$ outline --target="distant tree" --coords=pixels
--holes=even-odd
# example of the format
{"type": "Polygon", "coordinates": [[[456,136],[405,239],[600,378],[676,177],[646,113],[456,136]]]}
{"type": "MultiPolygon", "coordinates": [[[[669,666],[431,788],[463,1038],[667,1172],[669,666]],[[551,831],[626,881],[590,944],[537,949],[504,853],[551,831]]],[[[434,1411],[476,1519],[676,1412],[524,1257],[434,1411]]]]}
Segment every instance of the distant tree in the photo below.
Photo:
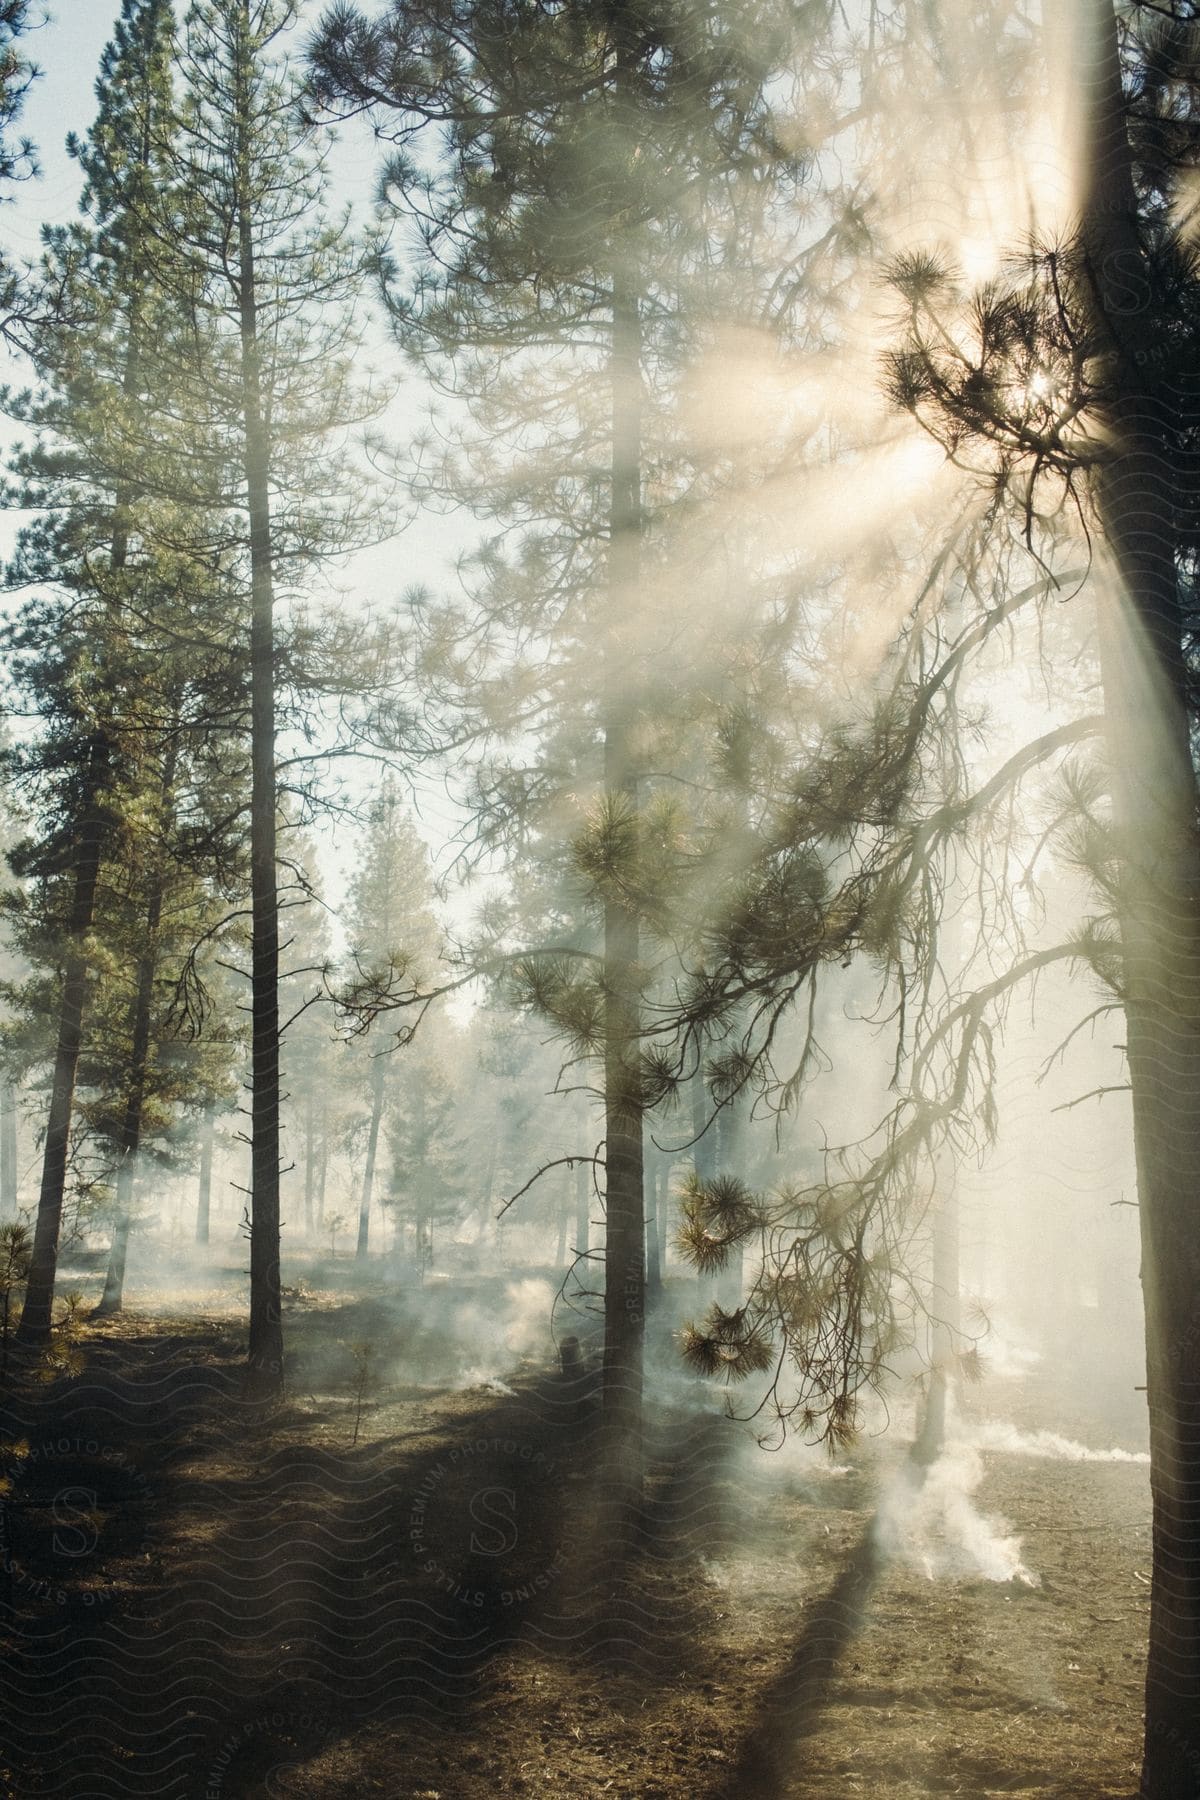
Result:
{"type": "Polygon", "coordinates": [[[420,1039],[406,1054],[405,1081],[389,1118],[387,1133],[391,1162],[391,1180],[387,1204],[399,1230],[411,1225],[414,1257],[422,1270],[433,1264],[438,1230],[460,1219],[464,1211],[467,1171],[461,1123],[464,1094],[453,1084],[445,1057],[450,1046],[435,1048],[420,1039]]]}
{"type": "Polygon", "coordinates": [[[298,826],[284,852],[292,878],[281,890],[281,1011],[283,1018],[283,1063],[288,1102],[284,1117],[291,1141],[303,1146],[298,1156],[304,1231],[310,1238],[319,1224],[319,1205],[337,1108],[337,1089],[346,1061],[345,1047],[338,1041],[336,1009],[328,988],[334,960],[330,909],[325,901],[313,842],[298,826]]]}
{"type": "MultiPolygon", "coordinates": [[[[342,996],[346,1016],[356,1027],[368,1025],[377,996],[386,995],[397,982],[418,988],[432,983],[439,961],[440,933],[432,907],[433,895],[428,853],[411,820],[402,810],[396,785],[386,781],[369,817],[365,853],[350,895],[350,965],[342,996]]],[[[400,1091],[406,1078],[407,1058],[388,1055],[376,1039],[361,1039],[354,1047],[354,1061],[360,1068],[369,1042],[369,1108],[358,1220],[357,1256],[361,1259],[368,1253],[370,1215],[381,1129],[387,1099],[400,1091]]]]}

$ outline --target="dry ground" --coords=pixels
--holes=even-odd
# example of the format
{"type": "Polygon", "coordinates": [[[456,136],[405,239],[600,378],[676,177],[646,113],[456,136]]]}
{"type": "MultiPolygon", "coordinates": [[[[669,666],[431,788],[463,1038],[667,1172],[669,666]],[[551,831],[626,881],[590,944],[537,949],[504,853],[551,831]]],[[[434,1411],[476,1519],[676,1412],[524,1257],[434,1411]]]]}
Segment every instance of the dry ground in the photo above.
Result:
{"type": "MultiPolygon", "coordinates": [[[[288,1320],[297,1353],[287,1405],[268,1415],[239,1398],[239,1321],[139,1315],[86,1333],[84,1373],[41,1393],[10,1394],[4,1416],[4,1793],[11,1797],[392,1797],[396,1800],[492,1800],[492,1796],[810,1800],[941,1795],[1129,1796],[1135,1793],[1149,1564],[1147,1469],[1139,1462],[1072,1462],[983,1448],[972,1503],[969,1458],[935,1471],[923,1494],[905,1474],[900,1433],[862,1444],[839,1474],[817,1458],[765,1456],[687,1394],[653,1413],[645,1537],[631,1567],[611,1566],[594,1503],[595,1396],[532,1362],[509,1375],[510,1391],[456,1391],[429,1378],[446,1346],[367,1299],[299,1306],[288,1320]],[[380,1370],[419,1369],[421,1386],[380,1379],[366,1391],[357,1444],[351,1342],[375,1342],[380,1370]],[[1021,1537],[1020,1559],[1040,1585],[981,1578],[981,1560],[1016,1556],[1002,1521],[1021,1537]]],[[[1037,1382],[976,1391],[963,1432],[987,1415],[1105,1445],[1099,1421],[1037,1382]]]]}

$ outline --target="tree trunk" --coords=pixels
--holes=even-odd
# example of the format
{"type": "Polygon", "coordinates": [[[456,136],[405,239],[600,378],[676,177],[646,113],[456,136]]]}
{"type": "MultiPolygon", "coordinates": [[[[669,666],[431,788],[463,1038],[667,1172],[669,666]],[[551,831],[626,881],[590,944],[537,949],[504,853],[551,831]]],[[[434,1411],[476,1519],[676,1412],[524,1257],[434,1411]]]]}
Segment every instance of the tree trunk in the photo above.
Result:
{"type": "MultiPolygon", "coordinates": [[[[146,905],[145,931],[131,1016],[131,1043],[129,1076],[119,1141],[115,1226],[105,1287],[95,1316],[111,1316],[122,1308],[126,1258],[131,1225],[134,1176],[148,1078],[154,985],[159,956],[159,936],[165,892],[164,849],[159,848],[146,905]]],[[[159,795],[159,841],[165,846],[173,817],[173,801],[178,751],[177,718],[169,736],[159,795]]]]}
{"type": "Polygon", "coordinates": [[[594,1175],[594,1165],[591,1161],[591,1139],[588,1102],[585,1092],[577,1096],[578,1126],[581,1159],[574,1164],[575,1220],[574,1249],[577,1256],[586,1256],[590,1248],[590,1201],[594,1175]]]}
{"type": "Polygon", "coordinates": [[[658,1199],[659,1193],[659,1168],[663,1160],[660,1154],[647,1157],[645,1203],[646,1217],[646,1272],[647,1296],[649,1301],[656,1300],[662,1292],[662,1273],[658,1199]]]}
{"type": "Polygon", "coordinates": [[[314,1230],[315,1151],[315,1112],[314,1097],[310,1086],[306,1096],[305,1119],[304,1223],[306,1236],[311,1238],[314,1230]]]}
{"type": "Polygon", "coordinates": [[[276,860],[277,801],[273,569],[270,493],[270,440],[263,410],[250,172],[248,68],[249,5],[239,21],[237,117],[237,168],[238,276],[244,473],[249,527],[251,590],[250,675],[251,747],[251,976],[252,998],[250,1305],[248,1379],[251,1390],[264,1397],[283,1391],[280,1250],[280,1135],[279,930],[276,860]]]}
{"type": "Polygon", "coordinates": [[[202,1245],[209,1242],[212,1176],[215,1130],[215,1116],[210,1108],[205,1114],[201,1143],[201,1157],[199,1173],[195,1242],[202,1245]]]}
{"type": "Polygon", "coordinates": [[[18,1175],[17,1114],[18,1099],[15,1084],[6,1081],[0,1084],[0,1219],[16,1220],[19,1210],[18,1175]]]}
{"type": "Polygon", "coordinates": [[[668,1235],[670,1223],[670,1202],[673,1161],[670,1155],[664,1155],[660,1164],[656,1203],[656,1213],[659,1249],[659,1261],[660,1279],[665,1279],[668,1235]]]}
{"type": "Polygon", "coordinates": [[[938,1185],[932,1204],[932,1257],[930,1307],[932,1323],[929,1385],[922,1424],[914,1450],[917,1461],[927,1465],[936,1460],[945,1446],[947,1415],[960,1328],[960,1213],[956,1170],[948,1161],[939,1163],[938,1185]]]}
{"type": "Polygon", "coordinates": [[[1184,402],[1154,390],[1154,318],[1144,306],[1151,278],[1140,233],[1111,0],[1091,0],[1090,38],[1080,62],[1080,89],[1090,105],[1091,140],[1083,231],[1097,325],[1109,346],[1108,458],[1097,476],[1096,498],[1116,577],[1099,595],[1099,630],[1114,830],[1118,849],[1127,1057],[1132,1094],[1146,1328],[1153,1530],[1153,1560],[1142,1794],[1145,1800],[1195,1800],[1200,1786],[1200,869],[1176,564],[1172,475],[1164,427],[1164,406],[1184,402]]]}
{"type": "Polygon", "coordinates": [[[60,1005],[58,1035],[44,1145],[42,1173],[28,1281],[16,1343],[36,1350],[49,1341],[76,1075],[80,1051],[89,966],[87,940],[93,921],[104,831],[100,808],[101,768],[108,769],[108,747],[98,732],[93,738],[88,770],[90,798],[74,866],[74,887],[60,1005]]]}
{"type": "Polygon", "coordinates": [[[577,1256],[586,1256],[590,1247],[590,1195],[593,1165],[589,1160],[581,1160],[575,1163],[575,1239],[574,1248],[577,1256]]]}
{"type": "Polygon", "coordinates": [[[320,1139],[321,1143],[317,1188],[317,1216],[318,1228],[322,1229],[324,1224],[328,1168],[328,1122],[326,1109],[323,1105],[321,1113],[320,1139]]]}
{"type": "Polygon", "coordinates": [[[131,1231],[134,1188],[134,1163],[122,1161],[117,1170],[116,1211],[104,1289],[93,1318],[113,1317],[122,1311],[128,1246],[131,1231]]]}
{"type": "MultiPolygon", "coordinates": [[[[704,1070],[704,1042],[701,1034],[699,1041],[700,1062],[689,1083],[691,1105],[692,1155],[696,1178],[702,1184],[709,1184],[717,1176],[717,1125],[712,1116],[712,1105],[704,1070]]],[[[719,1302],[721,1271],[697,1271],[695,1279],[701,1306],[708,1308],[719,1302]]]]}
{"type": "Polygon", "coordinates": [[[563,1268],[566,1260],[566,1250],[569,1220],[572,1203],[572,1195],[569,1182],[564,1187],[559,1200],[557,1226],[557,1239],[555,1257],[555,1268],[563,1268]]]}
{"type": "MultiPolygon", "coordinates": [[[[645,1314],[645,1244],[643,1178],[643,1127],[640,1068],[639,918],[621,895],[609,895],[604,906],[604,1071],[606,1196],[605,1317],[602,1400],[607,1491],[617,1510],[616,1530],[630,1527],[642,1496],[642,1397],[645,1314]]],[[[639,567],[641,415],[641,331],[637,288],[629,270],[618,267],[612,283],[612,471],[603,774],[608,798],[637,817],[639,794],[630,702],[631,649],[625,637],[625,619],[635,615],[639,567]]],[[[634,65],[627,29],[618,52],[618,89],[634,65]]]]}
{"type": "Polygon", "coordinates": [[[385,1065],[381,1055],[374,1058],[372,1073],[372,1105],[360,1202],[356,1256],[360,1260],[368,1254],[369,1220],[378,1143],[383,1106],[385,1065]]]}

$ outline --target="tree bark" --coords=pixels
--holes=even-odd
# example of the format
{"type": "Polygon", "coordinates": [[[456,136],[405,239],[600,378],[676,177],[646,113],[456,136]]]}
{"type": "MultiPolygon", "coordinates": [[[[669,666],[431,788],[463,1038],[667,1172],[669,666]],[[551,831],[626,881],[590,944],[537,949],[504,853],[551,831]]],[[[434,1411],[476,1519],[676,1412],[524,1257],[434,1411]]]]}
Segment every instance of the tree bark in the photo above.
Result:
{"type": "Polygon", "coordinates": [[[717,1124],[711,1117],[711,1103],[702,1061],[689,1082],[692,1117],[692,1154],[696,1176],[701,1183],[709,1183],[717,1174],[717,1124]]]}
{"type": "Polygon", "coordinates": [[[248,1373],[250,1389],[265,1398],[283,1391],[280,1250],[280,1136],[279,927],[276,860],[277,803],[273,569],[270,488],[270,440],[263,410],[261,345],[258,328],[257,279],[250,179],[249,108],[249,6],[243,5],[239,28],[236,107],[238,276],[244,476],[249,527],[251,590],[250,673],[251,729],[251,973],[252,1003],[250,1306],[248,1373]]]}
{"type": "Polygon", "coordinates": [[[565,1184],[560,1197],[557,1212],[557,1238],[555,1256],[555,1268],[561,1268],[565,1265],[567,1238],[572,1199],[570,1184],[565,1184]]]}
{"type": "Polygon", "coordinates": [[[1146,1327],[1153,1533],[1153,1560],[1142,1794],[1145,1800],[1193,1800],[1200,1791],[1200,861],[1196,833],[1196,784],[1190,749],[1166,408],[1186,401],[1154,388],[1156,319],[1147,305],[1153,281],[1140,228],[1111,0],[1090,0],[1090,39],[1080,60],[1080,87],[1089,104],[1091,140],[1082,234],[1098,328],[1108,343],[1108,456],[1096,479],[1096,500],[1116,577],[1098,594],[1099,630],[1114,832],[1118,848],[1127,1057],[1132,1093],[1146,1327]]]}
{"type": "MultiPolygon", "coordinates": [[[[610,895],[604,907],[604,1074],[606,1195],[605,1310],[602,1404],[608,1493],[618,1509],[617,1529],[629,1526],[643,1494],[642,1398],[645,1315],[645,1245],[643,1175],[643,1114],[639,1062],[641,1029],[639,915],[621,896],[610,895]]],[[[631,656],[624,629],[626,618],[635,615],[639,567],[641,419],[641,328],[637,285],[632,270],[617,265],[612,286],[612,476],[603,732],[605,789],[610,800],[638,816],[639,790],[630,699],[631,656]]],[[[629,30],[624,28],[618,53],[618,102],[634,66],[629,30]]]]}
{"type": "Polygon", "coordinates": [[[370,1211],[384,1096],[385,1065],[382,1056],[377,1055],[373,1060],[371,1092],[371,1112],[359,1212],[356,1258],[361,1259],[367,1257],[368,1249],[370,1211]]]}
{"type": "Polygon", "coordinates": [[[660,1279],[665,1279],[670,1213],[671,1180],[673,1161],[670,1155],[664,1155],[660,1164],[656,1200],[656,1214],[659,1249],[659,1263],[660,1279]]]}

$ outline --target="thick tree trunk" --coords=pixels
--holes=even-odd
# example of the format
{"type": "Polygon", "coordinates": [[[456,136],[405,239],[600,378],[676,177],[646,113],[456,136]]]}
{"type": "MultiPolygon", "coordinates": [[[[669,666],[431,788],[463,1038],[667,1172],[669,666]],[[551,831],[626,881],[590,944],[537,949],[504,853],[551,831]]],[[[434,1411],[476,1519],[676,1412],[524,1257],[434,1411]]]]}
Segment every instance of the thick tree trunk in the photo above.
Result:
{"type": "Polygon", "coordinates": [[[1099,593],[1099,629],[1114,829],[1119,857],[1127,1059],[1132,1090],[1146,1328],[1153,1523],[1153,1562],[1142,1796],[1147,1800],[1193,1800],[1200,1791],[1200,867],[1175,552],[1172,479],[1164,410],[1185,400],[1154,391],[1155,320],[1145,307],[1151,281],[1139,227],[1111,0],[1090,0],[1091,37],[1080,63],[1080,90],[1090,105],[1091,143],[1083,231],[1098,328],[1109,345],[1108,458],[1097,479],[1097,502],[1116,577],[1099,593]]]}
{"type": "Polygon", "coordinates": [[[197,1243],[206,1245],[209,1241],[210,1229],[212,1177],[215,1131],[215,1117],[211,1109],[205,1112],[201,1141],[201,1155],[198,1184],[195,1238],[197,1243]]]}
{"type": "MultiPolygon", "coordinates": [[[[696,1179],[704,1185],[714,1180],[718,1172],[717,1147],[718,1126],[712,1115],[712,1102],[704,1072],[702,1036],[700,1042],[700,1063],[689,1082],[692,1138],[691,1152],[696,1179]]],[[[700,1304],[706,1309],[719,1302],[722,1276],[721,1271],[701,1271],[695,1276],[700,1304]]]]}
{"type": "MultiPolygon", "coordinates": [[[[643,1495],[642,1396],[645,1317],[645,1249],[640,1055],[639,920],[635,910],[614,894],[604,908],[604,1070],[606,1195],[605,1322],[602,1399],[608,1493],[618,1510],[618,1528],[630,1524],[643,1495]]],[[[618,268],[613,284],[612,407],[613,453],[603,775],[608,798],[637,817],[639,795],[630,700],[632,661],[625,622],[636,613],[640,529],[641,335],[637,289],[629,271],[618,268]]]]}
{"type": "Polygon", "coordinates": [[[381,1119],[383,1110],[385,1065],[382,1057],[377,1055],[372,1063],[371,1112],[359,1212],[356,1257],[361,1260],[368,1255],[369,1221],[381,1119]]]}
{"type": "Polygon", "coordinates": [[[251,1391],[266,1397],[283,1391],[280,1249],[280,1124],[279,927],[276,858],[277,804],[274,625],[269,429],[264,418],[250,174],[248,67],[249,14],[243,8],[236,101],[237,161],[238,290],[241,356],[243,459],[249,527],[251,590],[250,675],[251,743],[251,977],[252,999],[250,1309],[248,1375],[251,1391]]]}
{"type": "Polygon", "coordinates": [[[577,1256],[586,1256],[590,1248],[590,1202],[595,1166],[590,1159],[591,1153],[588,1104],[586,1094],[580,1093],[577,1098],[580,1159],[574,1166],[574,1186],[575,1204],[574,1249],[577,1256]]]}

